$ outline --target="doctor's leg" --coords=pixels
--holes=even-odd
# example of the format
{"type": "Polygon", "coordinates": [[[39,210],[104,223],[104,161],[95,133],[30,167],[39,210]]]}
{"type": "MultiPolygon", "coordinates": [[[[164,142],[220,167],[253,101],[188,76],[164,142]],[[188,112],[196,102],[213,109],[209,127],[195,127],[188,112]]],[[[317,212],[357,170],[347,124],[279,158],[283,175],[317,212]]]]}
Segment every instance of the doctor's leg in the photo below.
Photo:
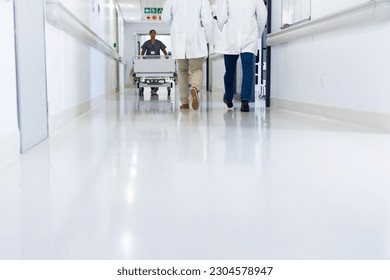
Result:
{"type": "Polygon", "coordinates": [[[242,79],[241,96],[241,111],[244,112],[248,112],[250,111],[249,106],[249,102],[251,99],[252,94],[254,89],[253,82],[254,84],[254,54],[252,53],[247,52],[245,53],[241,53],[241,58],[243,75],[242,79]]]}
{"type": "Polygon", "coordinates": [[[187,59],[177,59],[178,67],[178,80],[180,91],[180,96],[181,104],[182,104],[181,108],[185,108],[183,109],[189,108],[189,101],[188,97],[189,93],[188,84],[188,78],[189,64],[187,59]]]}
{"type": "Polygon", "coordinates": [[[195,58],[189,59],[189,68],[191,76],[191,82],[192,88],[196,88],[197,92],[201,91],[203,82],[203,64],[204,58],[202,57],[200,58],[195,58]]]}
{"type": "Polygon", "coordinates": [[[241,53],[241,58],[243,75],[242,78],[241,96],[241,100],[251,101],[251,98],[253,90],[254,75],[254,54],[252,53],[247,52],[245,53],[241,53]]]}
{"type": "Polygon", "coordinates": [[[192,106],[195,111],[199,108],[200,99],[199,101],[199,96],[198,92],[201,91],[203,82],[203,64],[204,58],[202,57],[200,58],[195,58],[189,59],[189,68],[191,76],[191,88],[192,106]]]}
{"type": "Polygon", "coordinates": [[[224,54],[225,72],[224,79],[225,95],[224,97],[228,103],[232,102],[234,94],[234,84],[236,72],[237,60],[239,56],[240,55],[228,55],[224,54]]]}

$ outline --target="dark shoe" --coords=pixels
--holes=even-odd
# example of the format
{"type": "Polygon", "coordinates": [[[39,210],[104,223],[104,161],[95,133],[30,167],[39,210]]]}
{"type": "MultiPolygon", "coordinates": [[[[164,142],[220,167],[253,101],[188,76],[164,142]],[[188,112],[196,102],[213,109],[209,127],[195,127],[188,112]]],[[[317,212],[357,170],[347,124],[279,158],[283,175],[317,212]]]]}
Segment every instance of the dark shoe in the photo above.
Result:
{"type": "Polygon", "coordinates": [[[198,110],[199,106],[199,97],[197,89],[193,87],[191,90],[192,102],[192,107],[194,110],[198,110]]]}
{"type": "Polygon", "coordinates": [[[158,94],[154,92],[150,95],[153,97],[157,97],[158,95],[158,94]]]}
{"type": "Polygon", "coordinates": [[[244,112],[248,112],[250,111],[249,106],[249,102],[247,100],[243,100],[241,104],[241,111],[244,112]]]}
{"type": "Polygon", "coordinates": [[[226,99],[226,95],[224,94],[223,98],[223,102],[227,105],[228,108],[232,108],[233,106],[233,102],[232,101],[228,102],[226,99]]]}
{"type": "Polygon", "coordinates": [[[180,109],[189,109],[189,104],[182,104],[180,107],[180,109]]]}

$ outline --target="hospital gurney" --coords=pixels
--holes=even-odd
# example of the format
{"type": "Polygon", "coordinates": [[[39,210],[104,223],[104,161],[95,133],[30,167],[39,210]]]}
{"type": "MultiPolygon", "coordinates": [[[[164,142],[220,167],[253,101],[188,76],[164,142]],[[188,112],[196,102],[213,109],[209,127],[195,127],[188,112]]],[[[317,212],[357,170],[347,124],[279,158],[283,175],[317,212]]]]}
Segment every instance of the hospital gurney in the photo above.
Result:
{"type": "Polygon", "coordinates": [[[148,55],[146,56],[138,56],[134,57],[133,66],[134,72],[133,76],[135,80],[137,88],[139,89],[139,95],[142,96],[144,91],[144,87],[167,87],[168,95],[170,97],[170,92],[174,85],[176,80],[176,67],[175,60],[169,56],[162,56],[148,55]]]}

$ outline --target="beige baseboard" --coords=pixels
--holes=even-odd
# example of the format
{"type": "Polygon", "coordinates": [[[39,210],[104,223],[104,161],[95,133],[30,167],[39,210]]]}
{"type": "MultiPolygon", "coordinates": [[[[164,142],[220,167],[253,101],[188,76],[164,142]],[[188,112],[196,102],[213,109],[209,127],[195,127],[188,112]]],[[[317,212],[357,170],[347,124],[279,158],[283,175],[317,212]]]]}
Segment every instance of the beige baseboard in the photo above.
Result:
{"type": "Polygon", "coordinates": [[[293,111],[324,117],[330,119],[346,122],[357,125],[368,127],[372,129],[378,130],[386,132],[390,132],[390,114],[378,113],[354,110],[335,107],[321,105],[294,101],[282,99],[271,98],[271,107],[276,107],[293,111]]]}
{"type": "Polygon", "coordinates": [[[0,168],[6,165],[16,158],[20,155],[20,138],[19,131],[17,130],[7,135],[0,137],[0,168]]]}
{"type": "Polygon", "coordinates": [[[114,89],[104,95],[80,104],[49,117],[49,136],[53,135],[59,130],[76,118],[89,111],[96,106],[113,95],[117,93],[117,89],[114,89]]]}

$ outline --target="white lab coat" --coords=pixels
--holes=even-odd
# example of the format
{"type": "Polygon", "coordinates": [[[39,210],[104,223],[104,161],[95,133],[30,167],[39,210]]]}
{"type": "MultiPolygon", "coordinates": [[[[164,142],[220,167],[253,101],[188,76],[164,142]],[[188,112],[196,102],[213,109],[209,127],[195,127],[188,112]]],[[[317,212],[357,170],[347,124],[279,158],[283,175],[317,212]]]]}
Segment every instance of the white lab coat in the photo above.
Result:
{"type": "Polygon", "coordinates": [[[217,0],[217,6],[216,11],[217,15],[218,27],[222,32],[220,40],[216,42],[215,51],[216,53],[229,54],[238,54],[246,52],[257,54],[258,46],[258,42],[264,30],[267,20],[267,11],[263,0],[217,0]]]}
{"type": "Polygon", "coordinates": [[[162,20],[165,22],[170,23],[170,32],[172,47],[172,56],[177,59],[206,57],[208,55],[207,44],[211,42],[212,38],[212,15],[209,0],[167,0],[164,6],[162,14],[162,20]]]}

